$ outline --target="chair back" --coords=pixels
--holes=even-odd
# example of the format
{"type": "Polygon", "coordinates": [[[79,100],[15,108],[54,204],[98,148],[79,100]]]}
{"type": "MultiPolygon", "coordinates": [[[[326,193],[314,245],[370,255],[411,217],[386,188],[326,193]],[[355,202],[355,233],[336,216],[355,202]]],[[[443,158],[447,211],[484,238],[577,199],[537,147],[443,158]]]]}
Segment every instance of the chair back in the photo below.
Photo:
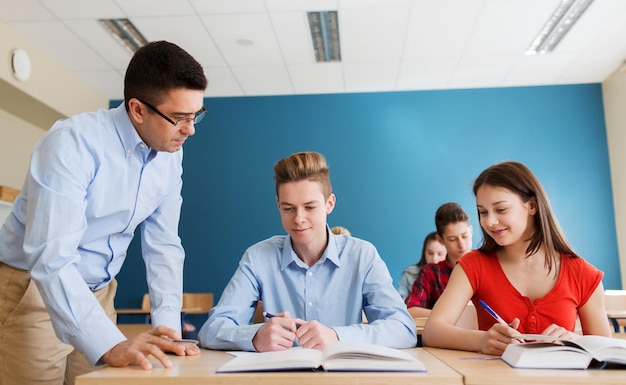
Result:
{"type": "Polygon", "coordinates": [[[253,318],[253,323],[261,323],[265,322],[265,318],[263,314],[264,310],[263,308],[263,304],[261,300],[259,300],[256,307],[253,318]]]}
{"type": "Polygon", "coordinates": [[[141,309],[146,311],[150,311],[151,306],[150,303],[150,299],[149,294],[145,293],[142,299],[141,309]]]}
{"type": "Polygon", "coordinates": [[[605,290],[605,308],[607,312],[618,311],[626,311],[626,290],[605,290]]]}
{"type": "Polygon", "coordinates": [[[214,298],[213,293],[183,293],[182,302],[182,307],[186,314],[203,314],[208,313],[214,304],[214,298]]]}
{"type": "Polygon", "coordinates": [[[610,323],[613,327],[615,332],[620,332],[624,329],[626,329],[626,290],[610,290],[606,289],[604,297],[605,307],[608,319],[610,323]]]}

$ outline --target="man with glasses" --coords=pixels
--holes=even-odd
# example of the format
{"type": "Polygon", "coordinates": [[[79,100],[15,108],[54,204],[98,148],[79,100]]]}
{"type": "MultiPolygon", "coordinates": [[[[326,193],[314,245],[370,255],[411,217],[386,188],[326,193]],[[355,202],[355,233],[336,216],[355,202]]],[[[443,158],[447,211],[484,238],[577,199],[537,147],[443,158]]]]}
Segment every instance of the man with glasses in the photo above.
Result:
{"type": "Polygon", "coordinates": [[[201,65],[183,49],[171,43],[159,40],[140,48],[129,62],[124,81],[124,103],[116,108],[81,114],[56,122],[35,146],[23,188],[0,232],[0,384],[73,384],[75,376],[93,369],[94,365],[124,366],[135,363],[146,369],[152,368],[148,356],[153,356],[166,367],[171,366],[165,351],[181,355],[196,355],[200,353],[196,344],[173,342],[181,338],[180,317],[184,252],[177,232],[182,200],[182,145],[195,131],[195,126],[206,114],[203,102],[207,81],[201,65]],[[127,340],[115,324],[114,299],[117,285],[115,279],[126,257],[127,249],[138,226],[141,236],[141,244],[152,308],[151,312],[154,329],[127,340]]]}

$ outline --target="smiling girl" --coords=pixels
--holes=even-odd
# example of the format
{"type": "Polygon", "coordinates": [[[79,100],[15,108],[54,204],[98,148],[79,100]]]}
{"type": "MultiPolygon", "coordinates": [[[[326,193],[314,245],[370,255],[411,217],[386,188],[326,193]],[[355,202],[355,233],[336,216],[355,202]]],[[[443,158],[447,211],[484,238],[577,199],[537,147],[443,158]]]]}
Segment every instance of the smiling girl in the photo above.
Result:
{"type": "Polygon", "coordinates": [[[497,164],[486,169],[476,179],[473,187],[483,238],[482,247],[465,255],[458,263],[445,290],[434,307],[423,332],[423,345],[481,352],[500,356],[508,344],[518,342],[513,336],[516,332],[548,335],[560,338],[574,339],[577,335],[573,330],[579,317],[583,334],[611,336],[604,305],[603,273],[575,253],[563,234],[553,213],[546,195],[538,180],[524,164],[509,161],[497,164]],[[479,330],[468,330],[454,326],[470,299],[476,305],[479,330]],[[490,305],[509,325],[500,324],[478,304],[481,300],[490,305]]]}

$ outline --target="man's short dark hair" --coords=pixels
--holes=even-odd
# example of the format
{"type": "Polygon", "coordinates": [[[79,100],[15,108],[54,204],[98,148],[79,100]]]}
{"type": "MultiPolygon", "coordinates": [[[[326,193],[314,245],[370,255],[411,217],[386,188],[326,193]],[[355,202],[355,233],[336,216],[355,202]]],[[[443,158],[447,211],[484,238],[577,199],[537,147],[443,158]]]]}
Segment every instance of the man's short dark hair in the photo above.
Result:
{"type": "Polygon", "coordinates": [[[152,104],[157,105],[161,103],[164,96],[170,89],[181,88],[195,90],[205,90],[208,83],[201,64],[188,53],[177,45],[166,41],[151,42],[137,50],[129,63],[124,80],[124,93],[125,105],[128,110],[128,101],[133,97],[148,101],[152,104]]]}

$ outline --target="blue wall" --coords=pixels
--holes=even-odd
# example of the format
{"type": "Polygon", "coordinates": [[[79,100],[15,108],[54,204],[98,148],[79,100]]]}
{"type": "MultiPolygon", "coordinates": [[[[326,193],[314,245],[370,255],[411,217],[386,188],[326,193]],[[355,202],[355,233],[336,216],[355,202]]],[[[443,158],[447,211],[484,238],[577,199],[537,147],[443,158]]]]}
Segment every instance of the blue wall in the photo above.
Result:
{"type": "MultiPolygon", "coordinates": [[[[474,227],[474,247],[480,243],[481,237],[471,186],[473,179],[485,168],[504,159],[521,161],[531,168],[543,184],[563,229],[576,250],[605,273],[605,288],[621,288],[601,87],[598,83],[581,85],[383,93],[228,98],[208,98],[205,102],[210,114],[197,126],[196,135],[185,144],[183,198],[180,232],[187,254],[184,289],[189,292],[212,291],[218,298],[247,246],[272,235],[284,233],[275,204],[273,165],[279,159],[295,152],[309,150],[319,151],[327,157],[338,204],[328,219],[329,224],[346,226],[355,236],[369,240],[377,247],[397,283],[405,266],[418,261],[422,240],[426,233],[434,230],[434,212],[441,203],[455,200],[467,210],[474,227]]],[[[146,287],[138,243],[134,241],[124,268],[119,276],[118,306],[138,307],[146,287]]]]}

